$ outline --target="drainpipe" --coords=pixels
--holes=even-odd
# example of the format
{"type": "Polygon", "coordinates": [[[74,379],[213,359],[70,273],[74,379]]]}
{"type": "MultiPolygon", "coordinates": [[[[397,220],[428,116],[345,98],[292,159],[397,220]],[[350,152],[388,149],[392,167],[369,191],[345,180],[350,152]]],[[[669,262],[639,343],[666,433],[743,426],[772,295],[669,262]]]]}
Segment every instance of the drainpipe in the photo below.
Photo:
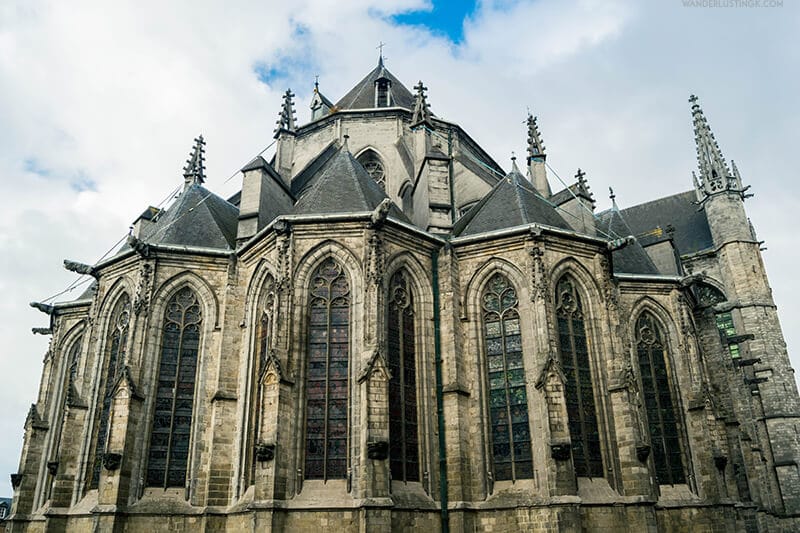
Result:
{"type": "Polygon", "coordinates": [[[453,159],[452,136],[452,128],[448,128],[448,155],[449,159],[448,164],[449,189],[450,195],[451,217],[451,224],[454,224],[457,218],[455,210],[456,208],[454,194],[454,178],[453,174],[454,172],[453,159]]]}
{"type": "Polygon", "coordinates": [[[433,298],[434,346],[437,413],[438,423],[440,491],[442,533],[449,533],[448,496],[447,467],[445,437],[445,427],[443,403],[443,379],[442,374],[440,312],[440,300],[438,266],[438,250],[431,251],[433,298]]]}

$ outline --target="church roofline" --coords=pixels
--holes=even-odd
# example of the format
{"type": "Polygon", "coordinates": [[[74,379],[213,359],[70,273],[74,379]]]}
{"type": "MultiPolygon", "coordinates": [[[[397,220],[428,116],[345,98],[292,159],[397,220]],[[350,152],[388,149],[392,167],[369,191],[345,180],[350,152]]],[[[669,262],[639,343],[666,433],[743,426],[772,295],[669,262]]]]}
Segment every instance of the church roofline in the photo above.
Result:
{"type": "MultiPolygon", "coordinates": [[[[236,255],[243,254],[258,242],[273,229],[276,223],[280,221],[292,223],[343,222],[347,221],[354,222],[367,221],[371,220],[374,211],[319,214],[289,214],[278,216],[246,241],[243,245],[234,250],[236,255]]],[[[388,224],[395,225],[419,236],[441,244],[445,243],[446,239],[424,231],[409,223],[398,219],[390,215],[385,219],[388,224]]]]}
{"type": "Polygon", "coordinates": [[[621,281],[655,281],[668,282],[680,284],[680,283],[684,276],[667,275],[663,274],[645,274],[623,273],[614,273],[613,277],[621,281]]]}
{"type": "MultiPolygon", "coordinates": [[[[295,133],[299,136],[308,133],[327,126],[327,121],[334,122],[338,116],[344,115],[373,114],[384,114],[401,113],[408,116],[409,122],[413,119],[413,111],[402,107],[392,106],[394,107],[386,107],[362,109],[349,109],[339,110],[298,127],[295,133]]],[[[494,175],[496,179],[490,184],[494,185],[507,173],[487,151],[461,126],[457,123],[432,115],[430,119],[434,126],[438,125],[455,129],[461,137],[460,142],[465,144],[473,151],[477,151],[479,156],[483,159],[485,163],[494,169],[498,174],[493,174],[488,169],[486,173],[494,175]]],[[[453,153],[454,157],[458,154],[453,153]]]]}
{"type": "Polygon", "coordinates": [[[453,244],[465,244],[483,241],[500,237],[505,237],[540,230],[555,235],[583,241],[595,244],[599,244],[606,248],[609,241],[606,239],[542,224],[536,223],[522,225],[463,236],[454,238],[449,241],[453,244]]]}

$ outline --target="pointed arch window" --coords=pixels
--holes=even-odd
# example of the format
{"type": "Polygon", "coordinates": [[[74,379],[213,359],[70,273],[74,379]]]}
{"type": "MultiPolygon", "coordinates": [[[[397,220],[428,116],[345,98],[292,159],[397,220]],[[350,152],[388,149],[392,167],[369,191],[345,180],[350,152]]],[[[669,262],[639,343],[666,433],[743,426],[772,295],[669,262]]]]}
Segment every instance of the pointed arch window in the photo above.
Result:
{"type": "Polygon", "coordinates": [[[404,271],[399,271],[393,275],[390,283],[388,309],[387,317],[388,321],[388,363],[391,376],[389,384],[389,398],[390,420],[389,424],[390,466],[392,479],[400,481],[419,481],[418,422],[417,413],[416,364],[416,346],[414,316],[414,302],[407,275],[404,271]]]}
{"type": "Polygon", "coordinates": [[[498,273],[491,277],[482,295],[482,309],[488,381],[489,409],[491,429],[491,444],[495,481],[533,478],[532,452],[522,348],[518,299],[514,288],[506,277],[498,273]]]}
{"type": "Polygon", "coordinates": [[[666,363],[667,351],[660,326],[651,313],[646,311],[641,314],[636,323],[636,334],[637,352],[642,382],[642,388],[657,480],[661,484],[676,484],[685,483],[684,469],[677,423],[675,404],[672,397],[669,377],[666,363]]]}
{"type": "Polygon", "coordinates": [[[308,364],[306,378],[306,395],[305,479],[341,479],[346,477],[347,465],[347,442],[348,436],[347,417],[349,352],[350,298],[349,285],[341,266],[332,259],[327,259],[317,268],[312,277],[310,293],[308,352],[308,364]]]}
{"type": "Polygon", "coordinates": [[[253,483],[255,479],[255,450],[261,434],[262,418],[262,396],[263,392],[261,382],[266,366],[272,344],[273,330],[277,305],[277,299],[275,283],[273,276],[269,274],[264,283],[263,295],[258,310],[256,329],[256,357],[253,365],[249,406],[249,419],[250,427],[248,439],[247,453],[249,484],[253,483]]]}
{"type": "Polygon", "coordinates": [[[95,443],[92,458],[88,463],[90,468],[88,489],[97,489],[99,482],[102,460],[108,434],[109,420],[113,390],[120,369],[125,362],[130,316],[130,297],[124,293],[117,301],[111,314],[111,318],[106,340],[106,349],[105,360],[101,376],[102,382],[100,390],[100,405],[97,411],[95,443]]]}
{"type": "Polygon", "coordinates": [[[170,299],[164,319],[160,364],[155,394],[155,407],[151,430],[146,479],[147,486],[165,487],[185,487],[190,440],[201,324],[202,318],[200,305],[196,295],[190,287],[183,287],[170,299]]]}
{"type": "Polygon", "coordinates": [[[385,170],[380,156],[374,150],[367,150],[359,156],[357,160],[364,168],[370,176],[381,188],[385,189],[385,170]]]}
{"type": "Polygon", "coordinates": [[[571,278],[564,276],[556,286],[556,311],[559,340],[559,353],[566,380],[566,400],[573,461],[576,475],[580,477],[603,477],[603,469],[600,439],[587,340],[582,304],[574,283],[571,278]]]}
{"type": "Polygon", "coordinates": [[[68,371],[67,390],[74,386],[77,375],[78,367],[80,360],[80,354],[83,338],[79,337],[72,345],[68,353],[68,371]]]}

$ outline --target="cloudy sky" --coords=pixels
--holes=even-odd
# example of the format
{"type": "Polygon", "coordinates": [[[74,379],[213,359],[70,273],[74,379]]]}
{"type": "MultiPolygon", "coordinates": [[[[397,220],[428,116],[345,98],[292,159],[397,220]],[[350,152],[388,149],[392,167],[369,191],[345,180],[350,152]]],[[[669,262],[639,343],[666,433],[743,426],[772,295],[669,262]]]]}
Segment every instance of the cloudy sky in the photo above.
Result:
{"type": "MultiPolygon", "coordinates": [[[[689,189],[696,162],[687,95],[696,92],[726,157],[734,159],[755,197],[746,202],[749,215],[768,249],[764,256],[795,368],[800,362],[800,284],[797,280],[796,213],[800,200],[795,160],[800,118],[800,49],[797,45],[800,10],[791,0],[751,0],[738,8],[734,0],[705,1],[717,7],[693,7],[694,0],[666,0],[639,3],[610,0],[503,0],[436,2],[421,0],[314,0],[231,2],[76,1],[4,0],[0,5],[0,193],[6,204],[0,213],[0,403],[0,497],[12,494],[7,474],[17,470],[25,414],[35,397],[48,338],[31,336],[30,327],[47,325],[46,317],[26,305],[64,290],[76,277],[60,267],[64,257],[92,264],[126,233],[131,222],[146,206],[158,204],[182,181],[181,170],[194,137],[202,131],[207,141],[208,187],[221,195],[231,194],[241,185],[234,173],[271,142],[281,94],[289,86],[297,94],[298,118],[305,123],[315,74],[325,95],[335,101],[375,65],[378,43],[384,41],[387,67],[410,87],[422,78],[429,89],[429,101],[435,114],[460,124],[505,167],[512,151],[524,154],[526,108],[538,115],[551,166],[566,180],[582,167],[602,209],[608,208],[607,189],[613,185],[621,207],[689,189]]],[[[78,297],[80,288],[61,298],[78,297]]]]}

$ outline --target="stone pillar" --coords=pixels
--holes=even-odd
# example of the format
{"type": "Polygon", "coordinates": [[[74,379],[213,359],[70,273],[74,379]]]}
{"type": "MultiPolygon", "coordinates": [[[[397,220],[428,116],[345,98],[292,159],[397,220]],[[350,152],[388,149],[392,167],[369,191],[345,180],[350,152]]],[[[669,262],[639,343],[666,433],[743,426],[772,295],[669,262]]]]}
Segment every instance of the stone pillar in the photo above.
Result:
{"type": "Polygon", "coordinates": [[[387,363],[380,351],[375,351],[359,377],[359,385],[362,389],[361,397],[366,399],[365,404],[362,409],[362,420],[366,421],[365,431],[361,433],[362,457],[366,457],[365,467],[363,471],[362,487],[367,498],[388,497],[390,492],[389,447],[389,381],[391,377],[389,372],[387,363]]]}
{"type": "Polygon", "coordinates": [[[536,386],[542,393],[547,407],[547,412],[549,432],[548,483],[549,494],[552,496],[571,495],[577,494],[577,479],[575,475],[571,452],[571,442],[568,423],[568,416],[565,397],[565,377],[561,368],[555,357],[550,357],[544,367],[536,386]]]}
{"type": "Polygon", "coordinates": [[[130,489],[132,472],[142,459],[135,451],[142,411],[143,397],[138,393],[132,380],[130,368],[126,366],[122,370],[113,394],[109,421],[108,438],[102,460],[102,467],[98,491],[98,505],[103,506],[122,506],[126,504],[130,489]]]}
{"type": "Polygon", "coordinates": [[[53,484],[51,495],[51,507],[69,507],[73,499],[74,483],[79,474],[79,454],[81,443],[81,434],[86,418],[87,406],[72,395],[68,400],[66,405],[59,449],[57,472],[53,484]]]}
{"type": "Polygon", "coordinates": [[[6,531],[21,531],[25,528],[22,523],[15,522],[14,519],[26,519],[34,510],[34,497],[42,459],[44,440],[49,427],[40,417],[36,405],[32,404],[25,422],[24,444],[19,467],[17,473],[11,475],[11,480],[14,491],[11,513],[11,526],[6,531]]]}

